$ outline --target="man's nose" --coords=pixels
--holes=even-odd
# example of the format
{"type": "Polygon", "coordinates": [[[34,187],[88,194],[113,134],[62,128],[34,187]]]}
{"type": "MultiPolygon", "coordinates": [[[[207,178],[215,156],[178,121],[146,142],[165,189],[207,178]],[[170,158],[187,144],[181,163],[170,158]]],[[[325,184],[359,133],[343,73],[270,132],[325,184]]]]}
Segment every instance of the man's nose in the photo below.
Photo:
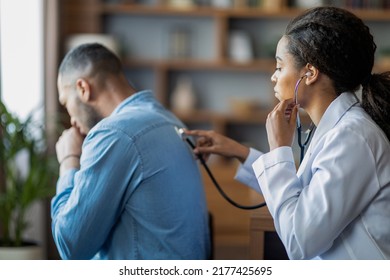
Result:
{"type": "Polygon", "coordinates": [[[77,124],[75,119],[74,118],[70,118],[72,119],[69,121],[71,121],[71,125],[74,127],[78,126],[75,124],[77,124]]]}

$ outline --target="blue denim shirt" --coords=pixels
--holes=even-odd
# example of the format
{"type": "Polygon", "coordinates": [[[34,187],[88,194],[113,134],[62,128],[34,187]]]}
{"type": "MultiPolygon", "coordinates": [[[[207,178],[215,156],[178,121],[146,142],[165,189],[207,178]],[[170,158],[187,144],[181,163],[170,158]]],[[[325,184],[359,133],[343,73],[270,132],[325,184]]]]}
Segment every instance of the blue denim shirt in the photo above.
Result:
{"type": "Polygon", "coordinates": [[[83,144],[79,170],[70,170],[58,179],[57,186],[57,194],[52,200],[52,231],[60,256],[66,259],[206,259],[210,252],[210,244],[206,201],[200,173],[192,152],[176,133],[174,126],[184,127],[182,123],[155,100],[150,91],[141,91],[124,100],[111,115],[100,122],[89,132],[83,144]]]}

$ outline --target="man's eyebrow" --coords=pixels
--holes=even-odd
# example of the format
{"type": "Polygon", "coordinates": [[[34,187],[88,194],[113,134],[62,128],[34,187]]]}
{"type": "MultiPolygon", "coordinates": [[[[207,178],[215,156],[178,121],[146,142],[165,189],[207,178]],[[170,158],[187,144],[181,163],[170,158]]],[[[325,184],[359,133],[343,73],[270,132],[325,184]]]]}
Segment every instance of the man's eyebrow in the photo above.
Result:
{"type": "Polygon", "coordinates": [[[276,60],[283,61],[281,57],[277,56],[275,56],[275,58],[276,60]]]}

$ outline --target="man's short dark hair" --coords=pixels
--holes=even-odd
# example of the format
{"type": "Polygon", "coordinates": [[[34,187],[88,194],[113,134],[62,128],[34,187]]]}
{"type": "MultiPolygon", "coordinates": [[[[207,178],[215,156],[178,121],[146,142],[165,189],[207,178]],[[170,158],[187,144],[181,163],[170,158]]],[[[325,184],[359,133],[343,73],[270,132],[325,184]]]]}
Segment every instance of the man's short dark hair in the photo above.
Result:
{"type": "Polygon", "coordinates": [[[103,77],[110,74],[113,75],[119,75],[122,71],[122,65],[118,57],[112,52],[105,47],[100,44],[96,43],[89,43],[87,44],[83,44],[75,48],[68,52],[62,61],[59,70],[59,75],[67,75],[75,71],[79,71],[82,72],[88,69],[89,73],[84,73],[91,77],[95,76],[97,73],[103,77]]]}

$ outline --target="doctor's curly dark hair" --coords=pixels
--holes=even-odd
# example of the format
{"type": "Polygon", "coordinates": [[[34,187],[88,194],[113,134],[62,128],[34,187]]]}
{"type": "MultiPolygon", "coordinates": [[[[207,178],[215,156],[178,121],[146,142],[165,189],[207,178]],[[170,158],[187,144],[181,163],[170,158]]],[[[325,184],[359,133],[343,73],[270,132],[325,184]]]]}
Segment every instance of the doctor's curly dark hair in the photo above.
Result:
{"type": "Polygon", "coordinates": [[[308,63],[312,64],[331,79],[336,93],[340,94],[347,91],[354,92],[362,85],[362,106],[366,111],[381,128],[390,140],[390,72],[372,75],[376,46],[369,29],[362,20],[349,11],[334,7],[318,7],[309,10],[292,20],[287,27],[285,34],[289,42],[288,49],[293,56],[297,67],[303,67],[308,63]]]}

